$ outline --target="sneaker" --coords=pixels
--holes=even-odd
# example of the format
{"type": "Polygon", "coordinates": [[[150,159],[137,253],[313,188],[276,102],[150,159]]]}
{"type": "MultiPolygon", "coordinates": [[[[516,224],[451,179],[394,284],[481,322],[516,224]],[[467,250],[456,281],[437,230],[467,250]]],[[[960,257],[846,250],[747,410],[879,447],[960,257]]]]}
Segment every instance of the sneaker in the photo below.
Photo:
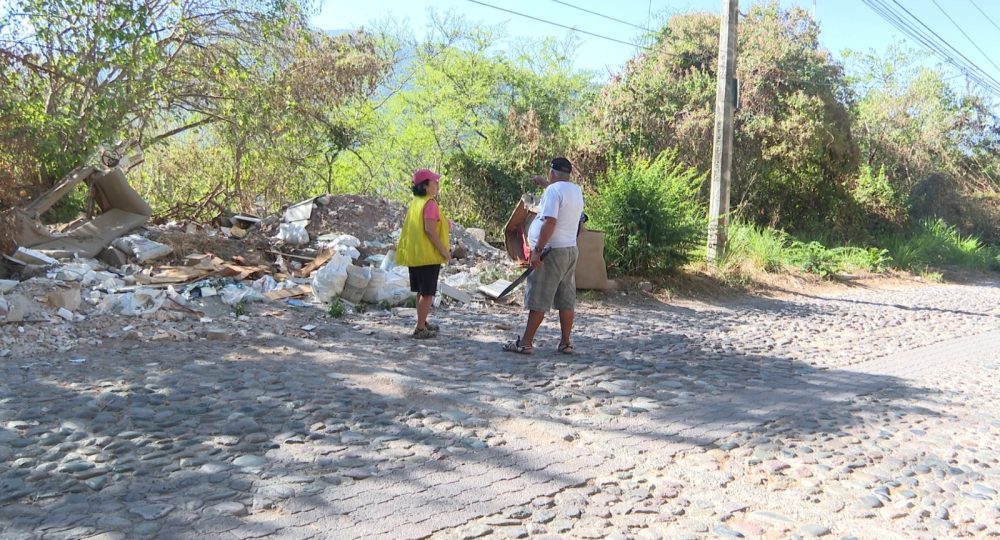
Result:
{"type": "Polygon", "coordinates": [[[435,337],[437,334],[429,328],[426,327],[422,329],[414,329],[412,336],[415,339],[427,339],[435,337]]]}

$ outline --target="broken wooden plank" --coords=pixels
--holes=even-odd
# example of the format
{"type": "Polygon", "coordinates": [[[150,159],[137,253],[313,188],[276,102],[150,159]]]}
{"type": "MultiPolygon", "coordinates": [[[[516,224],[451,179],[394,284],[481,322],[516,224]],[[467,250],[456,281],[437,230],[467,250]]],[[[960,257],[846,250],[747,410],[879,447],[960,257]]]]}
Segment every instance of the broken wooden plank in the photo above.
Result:
{"type": "Polygon", "coordinates": [[[295,287],[276,290],[264,293],[265,298],[274,301],[303,296],[305,296],[312,293],[312,287],[308,285],[300,285],[295,287]]]}
{"type": "Polygon", "coordinates": [[[330,260],[333,256],[335,252],[331,249],[324,249],[309,263],[299,270],[299,275],[303,277],[307,277],[314,271],[330,260]]]}
{"type": "Polygon", "coordinates": [[[278,251],[273,250],[269,250],[266,252],[275,255],[279,255],[286,258],[290,258],[302,260],[307,261],[312,261],[314,257],[297,255],[285,253],[278,251]]]}

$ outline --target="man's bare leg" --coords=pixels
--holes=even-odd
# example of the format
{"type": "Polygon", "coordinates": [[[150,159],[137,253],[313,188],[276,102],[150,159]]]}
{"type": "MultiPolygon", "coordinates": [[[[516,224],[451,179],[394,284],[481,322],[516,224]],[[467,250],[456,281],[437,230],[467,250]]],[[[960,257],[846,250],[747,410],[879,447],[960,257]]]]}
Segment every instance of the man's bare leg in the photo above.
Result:
{"type": "Polygon", "coordinates": [[[534,337],[544,318],[546,312],[540,311],[529,310],[525,331],[521,337],[521,344],[525,346],[532,346],[534,337]]]}
{"type": "Polygon", "coordinates": [[[574,324],[575,312],[574,310],[559,310],[559,314],[561,337],[560,345],[567,345],[572,343],[570,338],[572,330],[574,324]]]}

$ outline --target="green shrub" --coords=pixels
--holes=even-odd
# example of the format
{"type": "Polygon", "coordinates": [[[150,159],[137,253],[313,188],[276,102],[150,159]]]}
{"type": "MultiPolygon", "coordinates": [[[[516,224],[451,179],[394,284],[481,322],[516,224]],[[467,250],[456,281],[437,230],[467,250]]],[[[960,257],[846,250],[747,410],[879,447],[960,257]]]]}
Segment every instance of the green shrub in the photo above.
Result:
{"type": "Polygon", "coordinates": [[[806,272],[816,274],[825,278],[839,271],[841,267],[841,262],[834,251],[827,248],[818,242],[814,241],[806,243],[796,241],[791,244],[789,251],[791,262],[806,272]]]}
{"type": "Polygon", "coordinates": [[[842,267],[846,269],[858,269],[871,272],[880,273],[884,272],[893,260],[886,249],[873,247],[869,248],[847,247],[843,247],[833,250],[840,256],[842,267]]]}
{"type": "Polygon", "coordinates": [[[757,268],[766,272],[771,273],[781,270],[787,262],[787,255],[788,235],[784,232],[777,229],[762,227],[740,221],[730,224],[726,253],[723,258],[722,267],[741,266],[744,261],[748,262],[757,268]]]}
{"type": "Polygon", "coordinates": [[[677,151],[664,151],[652,162],[644,158],[635,158],[630,163],[619,157],[613,160],[605,176],[597,180],[598,198],[588,206],[595,225],[605,231],[606,252],[610,264],[627,273],[642,273],[658,270],[674,269],[690,260],[692,250],[701,242],[704,230],[704,211],[697,198],[698,191],[703,179],[694,169],[677,162],[677,151]]]}
{"type": "Polygon", "coordinates": [[[248,312],[247,307],[247,303],[246,299],[241,299],[232,306],[233,314],[237,317],[247,315],[248,312]]]}
{"type": "Polygon", "coordinates": [[[866,210],[895,221],[902,219],[906,212],[906,207],[904,199],[893,186],[886,175],[883,165],[876,174],[869,165],[861,165],[859,175],[853,193],[854,199],[866,210]]]}
{"type": "Polygon", "coordinates": [[[957,228],[940,219],[920,221],[912,235],[905,237],[895,237],[888,242],[887,248],[896,266],[902,269],[923,272],[929,267],[937,267],[949,265],[962,266],[983,270],[998,269],[1000,265],[997,248],[984,245],[974,236],[963,237],[957,228]]]}
{"type": "Polygon", "coordinates": [[[346,306],[339,297],[331,302],[327,312],[330,317],[336,318],[340,318],[344,316],[346,312],[346,306]]]}

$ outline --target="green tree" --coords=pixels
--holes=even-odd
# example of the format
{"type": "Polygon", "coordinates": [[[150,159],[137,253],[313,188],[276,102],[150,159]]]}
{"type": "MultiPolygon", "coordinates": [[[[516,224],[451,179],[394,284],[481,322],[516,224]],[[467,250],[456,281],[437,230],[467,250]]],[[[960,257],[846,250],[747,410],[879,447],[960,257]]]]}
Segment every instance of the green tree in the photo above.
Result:
{"type": "MultiPolygon", "coordinates": [[[[927,65],[926,57],[897,43],[882,52],[845,52],[854,94],[853,120],[862,158],[862,173],[854,190],[866,208],[884,216],[893,205],[874,208],[864,195],[874,179],[884,184],[880,191],[894,193],[898,200],[894,207],[901,208],[905,201],[914,222],[929,218],[942,218],[966,234],[975,234],[989,241],[1000,239],[1000,210],[997,203],[1000,184],[1000,121],[995,106],[986,93],[972,88],[961,94],[956,91],[942,67],[927,65]],[[864,172],[883,171],[881,180],[864,172]]],[[[905,222],[906,214],[896,210],[893,221],[899,224],[905,222]]]]}
{"type": "Polygon", "coordinates": [[[195,71],[204,72],[204,66],[194,71],[190,60],[209,56],[225,41],[259,42],[287,19],[289,7],[283,2],[194,0],[178,3],[171,0],[148,0],[140,3],[121,0],[85,0],[70,3],[39,0],[14,0],[0,14],[0,124],[5,130],[0,136],[0,155],[9,156],[22,151],[23,141],[29,141],[33,163],[26,164],[24,174],[35,177],[42,188],[48,186],[94,151],[99,145],[120,138],[139,139],[149,122],[165,112],[200,111],[217,96],[191,91],[198,86],[195,71]]]}
{"type": "Polygon", "coordinates": [[[440,169],[448,175],[441,191],[447,206],[465,224],[482,226],[495,233],[499,229],[533,173],[540,173],[545,159],[566,152],[570,142],[569,123],[591,87],[586,75],[572,72],[569,61],[577,42],[548,40],[523,44],[514,51],[502,48],[503,36],[496,29],[469,23],[449,13],[435,14],[429,35],[420,42],[395,30],[384,39],[393,41],[397,59],[393,82],[372,109],[370,136],[360,147],[345,154],[338,164],[338,174],[345,188],[402,199],[409,196],[405,180],[415,168],[430,166],[440,169]]]}
{"type": "Polygon", "coordinates": [[[229,209],[250,210],[261,205],[272,210],[288,201],[332,190],[332,165],[339,153],[359,143],[361,123],[351,117],[362,111],[388,71],[388,63],[378,50],[373,36],[361,32],[331,36],[303,27],[276,36],[266,47],[240,48],[238,43],[230,43],[232,54],[220,57],[204,80],[205,92],[220,97],[211,110],[180,117],[166,117],[167,123],[183,127],[167,130],[175,140],[151,151],[148,161],[152,166],[144,170],[138,184],[160,211],[179,216],[209,218],[229,209]],[[194,126],[193,130],[176,137],[185,126],[194,126]]]}
{"type": "Polygon", "coordinates": [[[989,99],[974,92],[958,96],[941,66],[930,67],[924,63],[926,56],[896,43],[883,52],[864,52],[845,51],[856,98],[853,115],[863,162],[874,169],[884,167],[888,177],[898,191],[907,195],[921,179],[931,173],[949,174],[972,189],[995,189],[998,179],[996,154],[1000,147],[1000,122],[989,99]]]}
{"type": "MultiPolygon", "coordinates": [[[[846,195],[845,181],[856,169],[856,148],[851,137],[850,118],[844,101],[845,88],[840,66],[818,45],[819,26],[802,9],[781,10],[775,2],[752,6],[740,23],[737,77],[740,82],[740,103],[736,115],[733,198],[736,211],[758,223],[793,228],[814,228],[828,221],[846,195]]],[[[705,172],[710,165],[716,79],[719,18],[711,14],[674,15],[657,34],[651,51],[637,55],[603,92],[580,142],[594,168],[600,168],[602,157],[616,152],[653,156],[667,148],[676,147],[683,162],[705,172]]]]}
{"type": "Polygon", "coordinates": [[[627,273],[646,273],[657,270],[674,270],[689,260],[693,249],[703,240],[705,208],[698,201],[698,191],[704,177],[693,168],[682,164],[675,149],[662,152],[653,162],[643,156],[628,160],[613,158],[605,176],[600,177],[597,182],[597,196],[591,203],[594,223],[605,232],[605,245],[610,264],[627,273]]]}

